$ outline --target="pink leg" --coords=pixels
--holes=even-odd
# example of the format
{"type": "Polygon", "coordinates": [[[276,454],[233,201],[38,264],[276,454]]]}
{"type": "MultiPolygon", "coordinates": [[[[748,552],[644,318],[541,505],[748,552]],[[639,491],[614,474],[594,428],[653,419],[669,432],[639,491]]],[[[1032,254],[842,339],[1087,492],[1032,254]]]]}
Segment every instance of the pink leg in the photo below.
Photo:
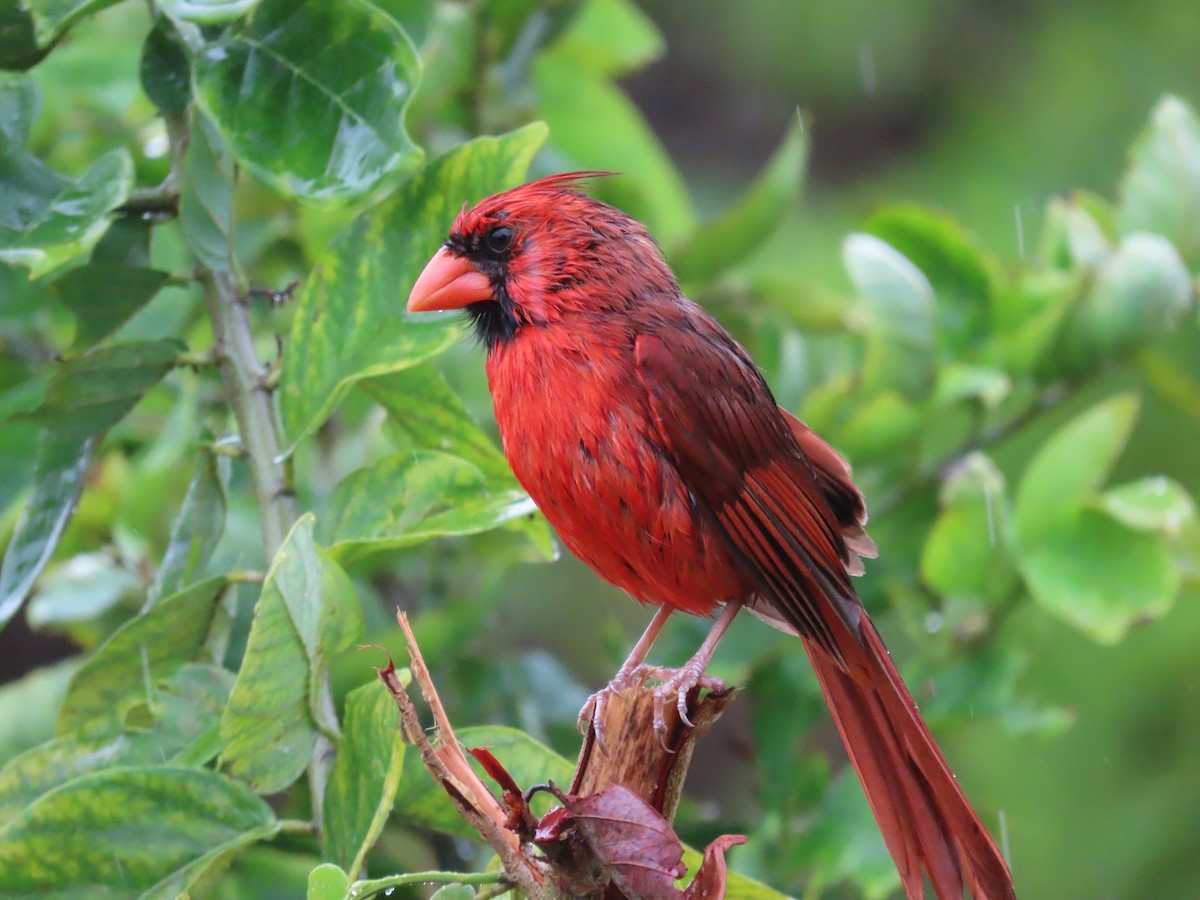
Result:
{"type": "Polygon", "coordinates": [[[666,606],[661,606],[658,610],[627,658],[613,678],[605,688],[589,697],[579,715],[579,729],[585,732],[590,723],[600,721],[602,710],[608,696],[622,692],[631,687],[639,687],[645,680],[647,676],[643,669],[643,663],[652,646],[674,610],[666,606]]]}
{"type": "Polygon", "coordinates": [[[598,725],[602,718],[603,707],[608,697],[632,687],[640,687],[650,676],[659,679],[661,683],[655,688],[654,703],[654,728],[661,741],[666,733],[665,706],[668,697],[675,693],[678,713],[683,722],[691,726],[687,713],[687,694],[697,686],[715,690],[723,690],[725,686],[720,680],[706,676],[704,672],[725,632],[744,604],[740,599],[727,603],[700,647],[682,668],[674,669],[648,665],[643,662],[671,613],[671,609],[661,607],[610,684],[590,697],[580,713],[579,722],[581,730],[586,730],[588,723],[597,723],[597,739],[603,747],[603,742],[598,725]]]}
{"type": "Polygon", "coordinates": [[[661,679],[661,683],[655,690],[654,729],[661,739],[667,731],[664,712],[666,700],[671,694],[676,694],[676,703],[679,716],[684,723],[691,727],[687,714],[687,694],[698,685],[713,690],[724,690],[725,686],[719,679],[708,677],[704,673],[722,637],[744,604],[741,599],[727,603],[698,650],[679,670],[659,669],[643,666],[643,670],[661,679]]]}

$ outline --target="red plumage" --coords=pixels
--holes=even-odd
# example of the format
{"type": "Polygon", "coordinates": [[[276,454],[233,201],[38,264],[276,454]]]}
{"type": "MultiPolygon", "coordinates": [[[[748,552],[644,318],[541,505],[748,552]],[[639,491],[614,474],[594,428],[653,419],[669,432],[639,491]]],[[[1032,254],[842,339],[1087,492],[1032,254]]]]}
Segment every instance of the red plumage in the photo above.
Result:
{"type": "Polygon", "coordinates": [[[727,612],[693,664],[693,682],[732,614],[743,605],[774,626],[801,637],[910,899],[923,897],[926,876],[941,900],[964,897],[964,883],[978,900],[1003,900],[1015,897],[1007,866],[953,777],[849,581],[875,549],[863,530],[865,506],[842,458],[804,425],[776,406],[768,387],[748,355],[714,319],[682,295],[655,242],[636,220],[573,189],[579,180],[604,173],[576,173],[543,179],[487,199],[456,219],[447,242],[414,286],[409,310],[466,308],[488,349],[487,372],[505,452],[515,474],[569,548],[603,577],[645,603],[710,617],[725,603],[727,612]]]}

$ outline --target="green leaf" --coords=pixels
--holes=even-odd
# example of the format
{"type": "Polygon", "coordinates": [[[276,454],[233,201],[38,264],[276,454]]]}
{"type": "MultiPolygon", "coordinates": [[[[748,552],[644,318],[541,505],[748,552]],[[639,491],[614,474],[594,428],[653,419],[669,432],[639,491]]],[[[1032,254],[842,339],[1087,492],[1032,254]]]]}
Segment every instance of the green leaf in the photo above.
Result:
{"type": "Polygon", "coordinates": [[[1011,284],[998,291],[992,313],[991,334],[981,353],[982,359],[989,364],[1014,373],[1047,370],[1056,374],[1062,365],[1055,350],[1064,323],[1083,290],[1085,279],[1081,274],[1047,270],[1026,270],[1011,284]]]}
{"type": "Polygon", "coordinates": [[[319,550],[313,540],[313,515],[307,514],[296,523],[273,560],[257,604],[243,663],[221,723],[222,758],[232,775],[247,781],[258,793],[274,793],[287,787],[304,772],[319,731],[333,733],[337,726],[326,711],[325,674],[330,656],[349,648],[361,632],[361,613],[350,582],[340,568],[319,550]]]}
{"type": "Polygon", "coordinates": [[[1191,276],[1174,247],[1163,236],[1137,233],[1123,238],[1116,252],[1103,263],[1091,288],[1072,312],[1064,333],[1062,351],[1068,364],[1080,368],[1135,345],[1168,334],[1192,306],[1191,276]]]}
{"type": "Polygon", "coordinates": [[[156,296],[169,277],[168,273],[148,268],[134,268],[117,263],[93,262],[71,269],[53,282],[50,292],[75,315],[77,324],[73,348],[76,352],[90,347],[115,331],[143,306],[156,296]]]}
{"type": "Polygon", "coordinates": [[[490,478],[515,484],[515,480],[502,453],[475,422],[462,402],[439,372],[432,365],[423,364],[363,382],[363,389],[386,409],[402,440],[399,449],[406,450],[410,448],[440,450],[471,462],[490,478]]]}
{"type": "Polygon", "coordinates": [[[661,244],[669,245],[689,234],[695,227],[695,216],[681,175],[635,105],[607,78],[595,76],[581,69],[577,59],[562,50],[553,49],[538,58],[533,71],[540,98],[539,110],[551,128],[553,147],[567,159],[569,167],[608,170],[622,173],[597,185],[594,193],[645,223],[661,244]]]}
{"type": "Polygon", "coordinates": [[[850,458],[859,461],[883,459],[895,454],[896,448],[910,444],[918,436],[922,422],[917,409],[894,390],[883,390],[855,408],[853,415],[837,431],[836,446],[850,458]]]}
{"type": "Polygon", "coordinates": [[[534,513],[536,509],[527,495],[517,487],[494,487],[478,466],[456,456],[435,451],[417,450],[387,456],[371,467],[353,472],[337,486],[332,500],[333,544],[330,551],[344,565],[380,551],[404,548],[438,537],[475,534],[534,513]]]}
{"type": "Polygon", "coordinates": [[[347,695],[342,735],[335,764],[326,793],[325,815],[328,855],[347,871],[359,872],[367,852],[371,849],[387,821],[400,780],[406,748],[399,729],[399,712],[394,700],[379,681],[361,686],[347,695]]]}
{"type": "Polygon", "coordinates": [[[661,56],[665,48],[662,36],[650,18],[630,0],[589,0],[555,44],[555,48],[571,56],[582,66],[594,74],[617,77],[643,67],[661,56]]]}
{"type": "Polygon", "coordinates": [[[866,351],[862,375],[863,389],[869,393],[893,387],[909,399],[919,399],[933,386],[935,374],[935,307],[933,293],[928,280],[907,258],[882,240],[867,234],[852,234],[843,241],[843,260],[851,280],[864,302],[866,351]]]}
{"type": "Polygon", "coordinates": [[[175,364],[183,345],[174,340],[117,343],[99,347],[61,365],[54,371],[41,406],[29,415],[32,420],[53,431],[62,439],[99,435],[118,422],[175,364]]]}
{"type": "Polygon", "coordinates": [[[1046,441],[1025,469],[1017,491],[1013,520],[1014,533],[1021,546],[1032,546],[1070,525],[1100,488],[1128,440],[1138,409],[1138,398],[1132,394],[1119,394],[1099,403],[1065,424],[1046,441]]]}
{"type": "Polygon", "coordinates": [[[343,900],[348,894],[350,886],[350,880],[346,872],[336,865],[329,863],[323,863],[313,868],[309,875],[306,894],[306,900],[343,900]]]}
{"type": "Polygon", "coordinates": [[[154,681],[172,675],[182,664],[205,659],[205,646],[226,582],[222,576],[199,583],[166,599],[119,627],[73,674],[56,724],[56,734],[61,737],[84,733],[112,733],[118,730],[130,705],[141,700],[153,704],[154,681]]]}
{"type": "Polygon", "coordinates": [[[193,470],[181,507],[172,525],[169,543],[147,598],[147,604],[152,605],[161,597],[174,593],[193,581],[202,573],[224,530],[226,511],[225,484],[228,478],[228,467],[214,454],[203,449],[196,452],[193,470]]]}
{"type": "Polygon", "coordinates": [[[1143,531],[1159,531],[1169,536],[1177,536],[1185,524],[1195,516],[1195,504],[1188,492],[1174,480],[1157,475],[1107,490],[1098,498],[1098,505],[1114,519],[1127,527],[1143,531]]]}
{"type": "Polygon", "coordinates": [[[153,727],[146,729],[127,729],[117,733],[91,738],[74,734],[54,739],[31,749],[9,761],[0,771],[0,825],[4,824],[41,795],[60,785],[90,772],[117,766],[178,764],[203,765],[219,750],[212,739],[233,680],[232,673],[212,666],[188,665],[177,671],[172,679],[164,684],[153,705],[153,727]]]}
{"type": "Polygon", "coordinates": [[[409,37],[392,17],[370,3],[315,4],[297,0],[260,0],[252,15],[207,46],[195,60],[196,99],[240,161],[251,173],[285,195],[320,201],[349,201],[374,193],[388,178],[411,171],[421,163],[422,151],[411,141],[404,127],[404,111],[420,78],[420,63],[409,37]]]}
{"type": "Polygon", "coordinates": [[[15,614],[50,558],[75,508],[95,447],[95,438],[87,437],[77,443],[70,442],[48,430],[42,430],[37,442],[33,492],[27,501],[8,544],[0,571],[0,628],[15,614]]]}
{"type": "Polygon", "coordinates": [[[1170,610],[1183,578],[1162,535],[1152,532],[1133,530],[1101,512],[1086,510],[1075,521],[1044,535],[1037,546],[1022,546],[1017,560],[1032,597],[1043,607],[1104,645],[1118,643],[1132,626],[1157,619],[1170,610]]]}
{"type": "Polygon", "coordinates": [[[936,402],[942,406],[949,406],[967,400],[976,400],[986,409],[994,409],[1010,395],[1012,388],[1012,380],[1005,372],[992,368],[976,366],[958,362],[951,362],[939,369],[935,394],[936,402]]]}
{"type": "Polygon", "coordinates": [[[699,225],[669,258],[680,281],[706,283],[751,256],[777,228],[797,199],[804,171],[808,140],[797,122],[791,128],[772,158],[744,197],[714,220],[699,225]]]}
{"type": "Polygon", "coordinates": [[[1193,110],[1177,96],[1165,95],[1151,113],[1150,123],[1134,144],[1130,168],[1122,181],[1117,221],[1121,233],[1150,232],[1168,237],[1191,268],[1200,265],[1200,121],[1193,110]]]}
{"type": "MultiPolygon", "coordinates": [[[[92,621],[124,603],[141,600],[145,587],[137,574],[119,562],[108,551],[78,554],[44,575],[37,594],[26,608],[26,620],[33,629],[40,630],[47,627],[61,629],[65,625],[92,621]]],[[[89,643],[77,638],[77,642],[86,647],[89,643]]]]}
{"type": "Polygon", "coordinates": [[[112,210],[125,201],[133,183],[133,164],[128,152],[121,148],[102,155],[83,176],[76,180],[65,179],[27,152],[26,143],[40,103],[36,87],[30,81],[0,75],[0,261],[25,267],[35,279],[90,251],[110,225],[112,210]]]}
{"type": "Polygon", "coordinates": [[[923,547],[920,564],[921,575],[926,583],[945,598],[968,601],[974,609],[990,600],[1002,600],[1015,583],[1015,571],[1006,551],[1008,507],[1003,476],[993,462],[981,453],[973,453],[961,462],[944,483],[941,494],[941,510],[923,547]]]}
{"type": "MultiPolygon", "coordinates": [[[[474,726],[455,730],[459,741],[465,747],[483,747],[489,749],[523,789],[552,780],[559,784],[570,784],[574,765],[520,730],[502,726],[474,726]]],[[[418,753],[409,753],[405,757],[399,789],[395,800],[393,818],[410,825],[468,838],[478,836],[457,812],[453,803],[440,787],[429,778],[418,753]]],[[[486,784],[491,782],[481,769],[477,769],[486,784]]]]}
{"type": "Polygon", "coordinates": [[[462,335],[459,317],[422,316],[409,318],[402,315],[406,294],[429,258],[443,241],[462,202],[472,202],[521,181],[531,158],[546,137],[546,126],[536,123],[498,138],[481,138],[462,145],[429,165],[388,199],[357,218],[328,248],[301,289],[284,357],[280,401],[287,440],[293,445],[321,424],[358,380],[404,369],[445,350],[462,335]]]}
{"type": "Polygon", "coordinates": [[[37,668],[23,677],[0,687],[0,721],[5,723],[4,729],[0,729],[0,760],[5,761],[53,737],[54,721],[71,677],[79,662],[79,657],[71,657],[61,662],[37,668]]]}
{"type": "Polygon", "coordinates": [[[103,347],[61,365],[52,376],[40,407],[22,417],[41,426],[34,473],[34,491],[18,522],[0,569],[0,626],[15,613],[49,559],[73,511],[98,437],[127,413],[147,391],[172,367],[181,346],[172,340],[118,344],[103,347]]]}
{"type": "Polygon", "coordinates": [[[941,336],[952,340],[954,346],[964,346],[985,332],[987,314],[995,288],[1001,279],[1001,265],[985,248],[954,219],[936,211],[913,205],[887,207],[871,216],[863,230],[876,236],[901,253],[918,268],[928,280],[937,299],[936,310],[941,336]]]}
{"type": "MultiPolygon", "coordinates": [[[[429,365],[420,365],[395,373],[366,381],[363,388],[387,409],[393,427],[392,434],[400,450],[425,449],[447,453],[476,466],[484,476],[486,493],[508,497],[521,490],[503,455],[471,417],[469,412],[438,371],[429,365]]],[[[553,539],[548,525],[541,516],[520,518],[518,525],[545,557],[554,558],[553,539]]]]}
{"type": "Polygon", "coordinates": [[[1111,244],[1105,231],[1084,205],[1075,197],[1068,199],[1054,197],[1048,204],[1039,255],[1050,265],[1058,269],[1069,270],[1075,268],[1091,269],[1101,265],[1111,252],[1111,244]]]}
{"type": "Polygon", "coordinates": [[[201,264],[215,272],[236,271],[236,260],[233,253],[232,199],[233,195],[233,164],[224,143],[209,120],[196,112],[191,119],[190,136],[181,189],[179,220],[184,239],[201,264]]]}
{"type": "Polygon", "coordinates": [[[203,24],[218,24],[235,20],[247,14],[258,4],[259,0],[160,0],[159,5],[165,13],[173,18],[203,24]]]}
{"type": "Polygon", "coordinates": [[[156,766],[113,769],[80,777],[41,797],[0,832],[0,891],[5,897],[60,899],[101,896],[107,900],[167,900],[186,890],[209,865],[234,850],[275,834],[279,826],[269,806],[242,786],[212,770],[156,766]]]}
{"type": "Polygon", "coordinates": [[[120,0],[24,0],[20,2],[5,3],[0,9],[0,69],[30,69],[40,61],[76,22],[115,4],[120,0]]]}
{"type": "Polygon", "coordinates": [[[191,96],[191,72],[188,54],[184,45],[165,20],[159,19],[148,34],[143,47],[139,70],[139,79],[144,91],[151,101],[165,116],[176,117],[185,115],[191,96]]]}

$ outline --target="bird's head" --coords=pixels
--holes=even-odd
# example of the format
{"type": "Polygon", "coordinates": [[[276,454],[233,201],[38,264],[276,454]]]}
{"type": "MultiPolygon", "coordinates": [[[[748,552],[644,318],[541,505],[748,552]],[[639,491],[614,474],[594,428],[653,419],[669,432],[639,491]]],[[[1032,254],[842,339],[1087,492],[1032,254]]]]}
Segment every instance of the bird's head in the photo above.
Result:
{"type": "Polygon", "coordinates": [[[648,291],[674,290],[675,280],[653,240],[642,224],[613,207],[585,195],[577,189],[581,181],[610,174],[603,172],[576,172],[543,178],[488,198],[459,213],[444,244],[426,266],[412,289],[407,306],[408,312],[465,309],[489,350],[515,336],[523,326],[549,324],[576,312],[600,312],[636,304],[648,291]]]}

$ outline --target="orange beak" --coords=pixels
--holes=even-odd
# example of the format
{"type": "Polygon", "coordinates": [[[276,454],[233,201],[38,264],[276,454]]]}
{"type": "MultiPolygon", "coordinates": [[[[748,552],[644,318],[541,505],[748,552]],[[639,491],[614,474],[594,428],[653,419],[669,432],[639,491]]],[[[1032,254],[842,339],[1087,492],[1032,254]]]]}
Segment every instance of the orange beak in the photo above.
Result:
{"type": "Polygon", "coordinates": [[[433,256],[414,284],[407,303],[408,312],[460,309],[474,303],[493,299],[493,290],[488,278],[483,274],[466,258],[454,255],[444,247],[433,256]]]}

